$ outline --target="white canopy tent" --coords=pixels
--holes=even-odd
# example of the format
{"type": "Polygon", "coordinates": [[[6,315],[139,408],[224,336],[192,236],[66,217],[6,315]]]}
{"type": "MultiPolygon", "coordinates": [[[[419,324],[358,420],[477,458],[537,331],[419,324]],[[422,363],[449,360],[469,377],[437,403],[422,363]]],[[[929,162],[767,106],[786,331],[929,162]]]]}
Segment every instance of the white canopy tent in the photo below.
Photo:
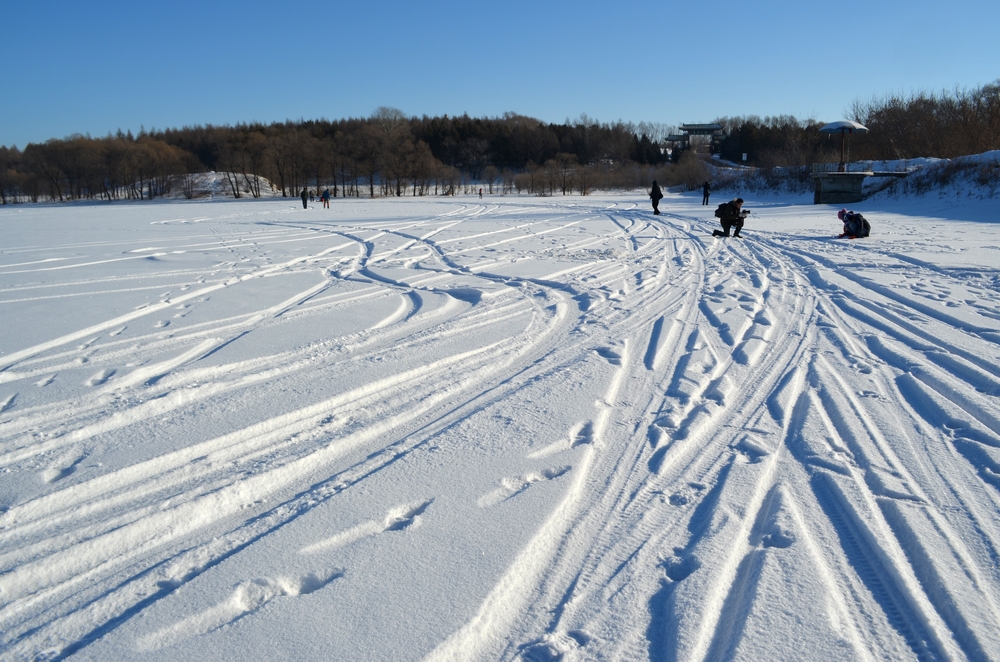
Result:
{"type": "Polygon", "coordinates": [[[868,133],[868,128],[861,124],[853,121],[842,120],[825,125],[819,129],[819,132],[832,134],[837,133],[841,133],[841,160],[839,166],[839,170],[843,172],[845,169],[845,138],[847,133],[868,133]]]}

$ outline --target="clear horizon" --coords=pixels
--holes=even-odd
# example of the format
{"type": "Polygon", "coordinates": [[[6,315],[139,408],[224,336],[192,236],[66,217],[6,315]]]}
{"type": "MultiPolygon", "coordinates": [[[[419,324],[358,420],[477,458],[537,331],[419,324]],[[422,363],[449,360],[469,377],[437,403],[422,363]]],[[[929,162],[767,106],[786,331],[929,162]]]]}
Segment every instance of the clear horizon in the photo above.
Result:
{"type": "Polygon", "coordinates": [[[600,122],[645,121],[675,125],[710,121],[720,117],[786,115],[829,122],[846,117],[852,103],[890,94],[930,93],[979,87],[999,80],[1000,45],[992,32],[1000,16],[999,4],[961,0],[944,11],[929,2],[840,3],[836,6],[775,1],[753,7],[729,0],[704,3],[696,10],[687,5],[639,0],[613,6],[594,2],[508,3],[503,5],[441,1],[416,6],[395,1],[374,5],[305,1],[277,8],[262,0],[201,6],[186,0],[171,5],[170,10],[112,0],[81,5],[60,0],[48,4],[28,3],[5,7],[8,27],[0,52],[11,63],[0,102],[0,146],[19,146],[80,133],[98,137],[116,132],[305,119],[368,117],[379,105],[397,108],[407,115],[496,117],[510,111],[558,124],[585,115],[600,122]]]}

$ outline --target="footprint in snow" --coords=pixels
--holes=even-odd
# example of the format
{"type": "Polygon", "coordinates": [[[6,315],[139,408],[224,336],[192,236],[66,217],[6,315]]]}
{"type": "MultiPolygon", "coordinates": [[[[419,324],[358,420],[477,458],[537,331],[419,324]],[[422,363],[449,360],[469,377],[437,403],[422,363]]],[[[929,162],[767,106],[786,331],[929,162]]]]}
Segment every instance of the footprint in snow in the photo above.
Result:
{"type": "Polygon", "coordinates": [[[622,361],[622,356],[616,351],[610,348],[604,347],[596,348],[593,350],[600,356],[608,361],[611,365],[620,366],[622,361]]]}
{"type": "Polygon", "coordinates": [[[594,434],[593,423],[588,421],[580,426],[575,426],[571,431],[570,437],[571,443],[571,447],[576,447],[580,445],[593,443],[594,434]]]}
{"type": "Polygon", "coordinates": [[[523,492],[536,483],[555,479],[567,473],[572,469],[569,465],[555,468],[532,472],[518,476],[501,479],[501,486],[478,499],[477,505],[482,508],[488,508],[513,498],[523,492]]]}
{"type": "Polygon", "coordinates": [[[104,369],[94,375],[84,383],[87,386],[97,386],[102,385],[108,381],[116,372],[114,369],[104,369]]]}
{"type": "Polygon", "coordinates": [[[687,505],[690,501],[690,497],[682,492],[678,492],[669,496],[668,501],[671,505],[676,506],[682,506],[687,505]]]}
{"type": "Polygon", "coordinates": [[[5,412],[13,408],[15,401],[17,397],[17,393],[15,393],[1,400],[0,401],[0,413],[5,412]]]}
{"type": "Polygon", "coordinates": [[[698,501],[703,491],[703,486],[694,483],[690,483],[665,498],[666,502],[675,507],[682,507],[694,503],[698,501]]]}
{"type": "Polygon", "coordinates": [[[53,483],[63,479],[75,473],[81,463],[86,459],[86,455],[76,456],[72,455],[62,457],[45,470],[41,472],[42,479],[47,483],[53,483]]]}
{"type": "Polygon", "coordinates": [[[390,511],[389,515],[386,517],[384,531],[400,531],[418,523],[420,517],[424,512],[429,507],[433,500],[429,500],[421,504],[410,507],[403,507],[390,511]]]}
{"type": "Polygon", "coordinates": [[[425,511],[433,502],[433,498],[424,502],[407,504],[389,510],[385,517],[380,520],[369,520],[321,541],[308,546],[299,551],[303,554],[313,554],[343,547],[358,541],[384,532],[399,531],[418,526],[425,511]]]}
{"type": "Polygon", "coordinates": [[[662,562],[662,566],[668,578],[675,582],[681,582],[702,566],[701,562],[695,555],[688,555],[686,556],[674,556],[662,562]]]}
{"type": "Polygon", "coordinates": [[[586,646],[593,638],[583,630],[572,630],[564,633],[560,632],[548,633],[542,637],[522,645],[519,648],[521,659],[532,662],[552,661],[564,659],[576,659],[580,649],[586,646]],[[575,657],[567,658],[568,654],[575,657]]]}
{"type": "Polygon", "coordinates": [[[771,531],[762,537],[762,545],[765,547],[777,548],[781,549],[789,547],[796,541],[795,535],[789,530],[777,525],[771,531]]]}
{"type": "Polygon", "coordinates": [[[297,577],[258,578],[240,583],[229,597],[216,605],[142,638],[137,643],[140,650],[149,651],[164,648],[196,636],[207,634],[261,609],[269,602],[277,598],[307,595],[323,588],[335,580],[344,576],[344,570],[335,568],[316,571],[297,577]]]}
{"type": "Polygon", "coordinates": [[[594,442],[594,429],[592,421],[578,422],[570,428],[567,436],[555,442],[541,448],[528,454],[528,459],[538,459],[575,448],[581,445],[590,444],[594,442]]]}
{"type": "Polygon", "coordinates": [[[746,435],[735,445],[735,449],[750,463],[755,463],[760,462],[762,458],[772,454],[767,442],[763,439],[750,435],[746,435]]]}

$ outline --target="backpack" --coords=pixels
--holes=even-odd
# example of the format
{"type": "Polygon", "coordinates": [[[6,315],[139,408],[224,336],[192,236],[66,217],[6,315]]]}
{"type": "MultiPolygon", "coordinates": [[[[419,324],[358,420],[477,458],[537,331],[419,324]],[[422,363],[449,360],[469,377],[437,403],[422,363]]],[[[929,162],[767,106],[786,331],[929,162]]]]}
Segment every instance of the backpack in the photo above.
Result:
{"type": "Polygon", "coordinates": [[[723,217],[724,209],[728,203],[728,202],[719,205],[715,211],[714,216],[721,219],[723,217]]]}
{"type": "Polygon", "coordinates": [[[868,237],[870,232],[870,223],[859,213],[851,212],[845,225],[845,233],[850,236],[859,237],[868,237]]]}
{"type": "Polygon", "coordinates": [[[860,237],[869,237],[871,227],[869,222],[859,213],[857,216],[860,227],[861,232],[860,237]]]}

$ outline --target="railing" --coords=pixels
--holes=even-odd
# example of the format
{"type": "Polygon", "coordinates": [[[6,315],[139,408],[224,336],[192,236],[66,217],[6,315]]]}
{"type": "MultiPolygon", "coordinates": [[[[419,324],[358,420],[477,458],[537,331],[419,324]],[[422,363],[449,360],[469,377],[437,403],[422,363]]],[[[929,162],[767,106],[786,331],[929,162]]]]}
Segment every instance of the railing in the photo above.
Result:
{"type": "Polygon", "coordinates": [[[814,163],[812,166],[812,173],[818,173],[855,172],[871,172],[872,168],[872,161],[859,161],[857,162],[851,162],[843,164],[835,163],[814,163]]]}

